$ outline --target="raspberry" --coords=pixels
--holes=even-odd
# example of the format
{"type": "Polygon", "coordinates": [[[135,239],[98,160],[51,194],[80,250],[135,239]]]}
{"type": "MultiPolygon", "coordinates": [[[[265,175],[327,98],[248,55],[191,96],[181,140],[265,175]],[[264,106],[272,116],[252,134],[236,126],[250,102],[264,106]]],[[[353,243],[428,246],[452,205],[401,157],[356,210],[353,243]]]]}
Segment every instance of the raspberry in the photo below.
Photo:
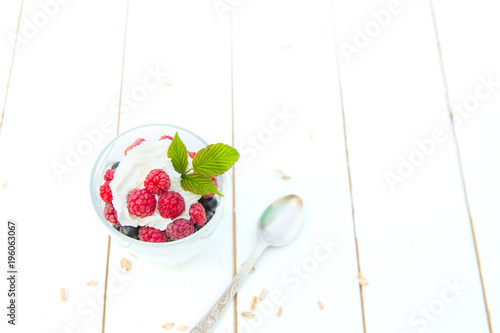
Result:
{"type": "Polygon", "coordinates": [[[173,137],[167,135],[163,135],[160,139],[161,140],[168,139],[173,140],[173,137]]]}
{"type": "Polygon", "coordinates": [[[189,153],[189,157],[194,158],[196,154],[196,152],[189,152],[188,155],[189,153]]]}
{"type": "Polygon", "coordinates": [[[201,226],[204,226],[207,220],[205,209],[201,203],[196,203],[190,206],[189,213],[192,222],[197,224],[201,226]]]}
{"type": "MultiPolygon", "coordinates": [[[[209,193],[211,194],[203,195],[203,198],[211,198],[216,194],[214,193],[209,193]]],[[[217,182],[216,178],[212,178],[212,180],[215,186],[217,187],[217,182]]]]}
{"type": "Polygon", "coordinates": [[[112,204],[113,203],[107,202],[109,203],[106,203],[103,213],[105,217],[105,219],[111,223],[111,224],[120,226],[120,224],[117,219],[117,213],[112,204]]]}
{"type": "Polygon", "coordinates": [[[170,187],[170,179],[167,173],[160,169],[152,169],[147,176],[144,182],[145,189],[149,191],[154,194],[159,195],[167,191],[170,187]]]}
{"type": "Polygon", "coordinates": [[[126,149],[124,153],[126,156],[128,152],[128,151],[135,147],[139,145],[143,142],[147,140],[144,140],[146,139],[140,138],[138,139],[132,144],[128,147],[126,149]]]}
{"type": "Polygon", "coordinates": [[[180,194],[172,191],[168,191],[160,195],[158,199],[158,210],[161,216],[166,219],[173,219],[179,216],[184,212],[185,208],[185,204],[184,200],[180,194]]]}
{"type": "Polygon", "coordinates": [[[104,184],[100,186],[100,195],[101,199],[105,202],[111,202],[113,198],[112,192],[109,185],[109,182],[105,182],[104,184]]]}
{"type": "Polygon", "coordinates": [[[129,213],[132,215],[143,218],[151,215],[155,212],[156,206],[156,200],[154,195],[145,189],[135,189],[130,192],[128,197],[127,204],[129,213]]]}
{"type": "Polygon", "coordinates": [[[105,172],[104,176],[104,180],[106,181],[110,181],[113,180],[115,171],[115,169],[109,169],[105,172]]]}
{"type": "Polygon", "coordinates": [[[168,239],[166,232],[152,227],[144,226],[140,228],[138,232],[138,236],[141,241],[157,243],[166,242],[168,239]]]}
{"type": "Polygon", "coordinates": [[[184,219],[178,219],[168,225],[166,230],[166,234],[173,240],[177,240],[182,239],[189,236],[189,235],[193,234],[195,229],[191,221],[184,219]]]}

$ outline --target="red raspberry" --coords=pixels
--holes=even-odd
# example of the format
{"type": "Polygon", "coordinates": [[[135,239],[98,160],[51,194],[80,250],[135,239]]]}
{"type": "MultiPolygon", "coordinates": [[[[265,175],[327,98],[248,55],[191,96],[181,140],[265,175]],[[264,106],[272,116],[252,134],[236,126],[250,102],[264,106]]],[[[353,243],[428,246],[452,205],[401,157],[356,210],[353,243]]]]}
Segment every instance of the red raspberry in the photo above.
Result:
{"type": "Polygon", "coordinates": [[[189,153],[189,157],[194,158],[196,156],[196,152],[189,152],[188,155],[189,153]]]}
{"type": "Polygon", "coordinates": [[[173,140],[173,137],[172,137],[168,135],[164,135],[159,139],[161,140],[168,139],[173,140]]]}
{"type": "Polygon", "coordinates": [[[201,226],[204,226],[207,220],[205,209],[201,203],[196,203],[190,206],[189,213],[192,222],[197,224],[201,226]]]}
{"type": "MultiPolygon", "coordinates": [[[[209,193],[211,194],[203,195],[203,198],[211,198],[216,194],[214,193],[209,193]]],[[[215,186],[217,187],[217,182],[216,178],[212,178],[212,180],[215,186]]]]}
{"type": "Polygon", "coordinates": [[[132,144],[128,147],[126,149],[124,153],[126,156],[128,152],[128,151],[135,147],[139,145],[143,142],[147,140],[144,140],[146,139],[140,138],[138,139],[132,144]]]}
{"type": "Polygon", "coordinates": [[[184,200],[180,194],[172,191],[168,191],[160,195],[158,199],[158,210],[161,216],[166,219],[173,219],[179,216],[184,212],[185,208],[185,204],[184,200]]]}
{"type": "Polygon", "coordinates": [[[164,170],[158,169],[152,169],[147,176],[144,182],[145,189],[149,191],[154,194],[159,195],[167,191],[170,187],[170,179],[168,175],[164,170]]]}
{"type": "Polygon", "coordinates": [[[156,206],[156,200],[154,195],[145,189],[135,189],[130,192],[128,197],[127,204],[129,213],[132,215],[143,218],[151,215],[155,212],[156,206]]]}
{"type": "Polygon", "coordinates": [[[117,219],[117,213],[112,204],[113,203],[107,202],[109,203],[106,203],[103,213],[105,217],[105,219],[111,223],[111,224],[120,226],[120,224],[117,219]]]}
{"type": "Polygon", "coordinates": [[[166,234],[173,240],[177,240],[182,239],[189,236],[189,235],[193,234],[195,229],[191,221],[184,219],[178,219],[168,225],[166,230],[166,234]]]}
{"type": "Polygon", "coordinates": [[[105,202],[111,202],[113,198],[112,192],[109,185],[109,182],[105,182],[104,184],[100,186],[100,195],[101,199],[105,202]]]}
{"type": "Polygon", "coordinates": [[[144,226],[140,228],[138,232],[138,236],[141,241],[157,243],[166,242],[168,238],[166,232],[152,227],[144,226]]]}
{"type": "Polygon", "coordinates": [[[104,180],[106,181],[110,181],[113,180],[115,171],[115,169],[109,169],[105,172],[104,176],[104,180]]]}

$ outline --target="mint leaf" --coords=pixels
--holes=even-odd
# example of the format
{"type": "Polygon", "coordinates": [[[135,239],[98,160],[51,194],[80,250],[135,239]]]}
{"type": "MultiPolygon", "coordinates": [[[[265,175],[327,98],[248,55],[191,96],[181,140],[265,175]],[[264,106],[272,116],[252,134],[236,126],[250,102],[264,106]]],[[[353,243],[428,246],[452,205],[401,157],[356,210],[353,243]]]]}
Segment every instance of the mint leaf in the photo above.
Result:
{"type": "Polygon", "coordinates": [[[203,175],[195,173],[184,175],[181,180],[181,185],[184,190],[200,195],[204,195],[212,193],[215,193],[221,196],[223,196],[218,190],[212,181],[210,177],[203,175]]]}
{"type": "Polygon", "coordinates": [[[187,168],[188,163],[187,152],[187,148],[179,137],[177,131],[175,136],[170,145],[168,150],[167,155],[171,160],[175,170],[182,175],[185,175],[187,168]]]}
{"type": "Polygon", "coordinates": [[[197,152],[193,160],[193,168],[197,173],[205,175],[209,177],[214,177],[222,174],[229,170],[234,163],[239,159],[240,155],[237,150],[230,146],[220,143],[215,144],[211,144],[197,152]]]}

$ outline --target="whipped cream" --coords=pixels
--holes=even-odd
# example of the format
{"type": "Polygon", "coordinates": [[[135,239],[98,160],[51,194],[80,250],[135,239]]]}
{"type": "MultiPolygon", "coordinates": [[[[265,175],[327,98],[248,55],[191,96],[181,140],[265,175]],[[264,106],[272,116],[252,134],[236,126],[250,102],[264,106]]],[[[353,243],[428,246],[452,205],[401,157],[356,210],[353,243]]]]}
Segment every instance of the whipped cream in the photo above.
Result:
{"type": "MultiPolygon", "coordinates": [[[[189,214],[189,209],[191,205],[197,202],[202,196],[183,190],[180,183],[181,179],[181,175],[175,171],[170,158],[167,157],[167,151],[172,141],[168,139],[163,140],[145,141],[128,151],[127,155],[123,158],[115,172],[113,180],[109,183],[113,195],[113,199],[112,203],[117,213],[118,220],[122,226],[148,226],[163,230],[174,220],[161,217],[157,209],[153,215],[143,218],[136,217],[129,214],[127,206],[127,196],[132,189],[144,189],[144,180],[151,170],[156,169],[162,169],[167,173],[170,179],[170,186],[169,191],[174,191],[179,193],[183,198],[185,202],[185,210],[177,219],[181,218],[190,219],[189,214]]],[[[188,155],[188,170],[192,168],[192,160],[188,155]]]]}

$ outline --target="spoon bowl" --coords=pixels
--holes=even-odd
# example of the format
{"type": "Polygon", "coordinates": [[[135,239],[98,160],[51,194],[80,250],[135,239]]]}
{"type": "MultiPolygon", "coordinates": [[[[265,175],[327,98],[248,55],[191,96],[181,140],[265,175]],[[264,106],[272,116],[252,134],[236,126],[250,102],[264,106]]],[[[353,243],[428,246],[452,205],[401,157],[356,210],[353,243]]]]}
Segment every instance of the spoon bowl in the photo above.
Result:
{"type": "Polygon", "coordinates": [[[288,195],[277,200],[267,207],[261,216],[258,222],[258,233],[260,237],[260,241],[256,249],[249,259],[244,263],[230,285],[219,299],[200,322],[195,326],[191,333],[212,333],[228,305],[238,290],[242,282],[253,268],[261,254],[270,246],[282,246],[290,242],[297,234],[304,220],[303,205],[302,199],[296,195],[288,195]]]}
{"type": "Polygon", "coordinates": [[[258,232],[261,239],[271,246],[275,246],[276,247],[286,245],[295,238],[304,220],[303,203],[302,199],[299,196],[291,194],[283,197],[277,200],[267,207],[261,216],[258,222],[258,232]]]}

